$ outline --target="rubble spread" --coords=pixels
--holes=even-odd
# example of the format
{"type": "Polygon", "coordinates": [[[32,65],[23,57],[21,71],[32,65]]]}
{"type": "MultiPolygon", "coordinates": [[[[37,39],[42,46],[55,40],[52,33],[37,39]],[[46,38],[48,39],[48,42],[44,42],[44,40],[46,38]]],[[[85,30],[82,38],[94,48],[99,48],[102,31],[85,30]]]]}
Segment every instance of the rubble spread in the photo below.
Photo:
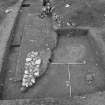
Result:
{"type": "Polygon", "coordinates": [[[34,84],[36,83],[36,78],[39,77],[39,73],[40,75],[39,71],[42,60],[39,55],[38,52],[32,51],[28,53],[26,59],[24,67],[25,71],[24,69],[24,73],[22,81],[22,88],[21,89],[22,91],[29,87],[30,87],[34,84]]]}

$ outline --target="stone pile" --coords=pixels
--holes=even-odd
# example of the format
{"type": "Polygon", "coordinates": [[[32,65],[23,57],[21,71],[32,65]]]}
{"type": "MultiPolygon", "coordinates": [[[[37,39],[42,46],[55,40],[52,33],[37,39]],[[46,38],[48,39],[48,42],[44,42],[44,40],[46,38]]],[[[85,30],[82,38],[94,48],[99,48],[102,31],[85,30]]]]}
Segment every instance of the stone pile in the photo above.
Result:
{"type": "Polygon", "coordinates": [[[35,84],[37,76],[38,78],[40,74],[39,71],[42,60],[40,57],[38,52],[32,51],[28,53],[25,61],[24,70],[25,68],[23,77],[22,82],[22,86],[21,91],[23,91],[27,89],[27,88],[33,86],[31,85],[35,84]]]}

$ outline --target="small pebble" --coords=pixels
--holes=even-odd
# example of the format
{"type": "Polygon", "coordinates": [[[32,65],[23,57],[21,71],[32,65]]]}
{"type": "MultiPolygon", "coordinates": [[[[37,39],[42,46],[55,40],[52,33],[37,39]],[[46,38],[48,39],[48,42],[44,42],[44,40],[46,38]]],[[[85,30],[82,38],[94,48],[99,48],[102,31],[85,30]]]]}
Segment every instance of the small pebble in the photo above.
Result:
{"type": "Polygon", "coordinates": [[[14,78],[9,78],[10,81],[14,80],[12,79],[14,78]]]}
{"type": "Polygon", "coordinates": [[[41,65],[36,65],[36,68],[39,68],[40,66],[41,65]]]}
{"type": "Polygon", "coordinates": [[[38,52],[34,52],[34,55],[37,56],[38,54],[38,52]]]}
{"type": "Polygon", "coordinates": [[[29,56],[33,59],[36,55],[32,54],[29,56]]]}
{"type": "Polygon", "coordinates": [[[40,65],[41,63],[41,59],[37,59],[39,60],[36,60],[35,64],[40,65]]]}
{"type": "Polygon", "coordinates": [[[25,84],[26,87],[29,87],[29,84],[25,84]]]}
{"type": "Polygon", "coordinates": [[[31,66],[31,63],[27,62],[26,61],[25,66],[31,66]]]}
{"type": "Polygon", "coordinates": [[[83,62],[83,64],[86,64],[87,63],[85,59],[83,62]]]}
{"type": "Polygon", "coordinates": [[[26,62],[28,62],[32,60],[31,58],[26,58],[26,62]]]}
{"type": "Polygon", "coordinates": [[[8,9],[4,11],[6,12],[4,13],[9,13],[13,11],[13,9],[8,9]]]}
{"type": "Polygon", "coordinates": [[[28,78],[29,75],[27,75],[25,74],[23,78],[28,78]]]}
{"type": "Polygon", "coordinates": [[[31,82],[29,82],[28,86],[32,86],[33,83],[31,82]]]}
{"type": "Polygon", "coordinates": [[[39,68],[36,67],[34,70],[34,72],[39,71],[39,68]]]}
{"type": "Polygon", "coordinates": [[[12,71],[9,71],[9,73],[12,73],[12,71]]]}
{"type": "Polygon", "coordinates": [[[96,65],[97,66],[98,66],[97,62],[96,65]]]}
{"type": "Polygon", "coordinates": [[[70,85],[70,81],[66,81],[66,86],[69,87],[70,85]]]}
{"type": "Polygon", "coordinates": [[[27,85],[26,84],[23,80],[22,85],[23,86],[27,85]]]}
{"type": "Polygon", "coordinates": [[[37,60],[37,57],[34,57],[33,60],[33,62],[37,60]]]}
{"type": "Polygon", "coordinates": [[[32,16],[33,15],[29,13],[28,16],[32,16]]]}
{"type": "Polygon", "coordinates": [[[66,4],[65,7],[70,7],[70,4],[66,4]]]}
{"type": "Polygon", "coordinates": [[[32,74],[31,74],[27,76],[29,77],[27,78],[33,78],[32,74]]]}
{"type": "Polygon", "coordinates": [[[36,65],[35,61],[36,62],[35,60],[31,62],[33,67],[35,65],[36,65]]]}
{"type": "Polygon", "coordinates": [[[24,84],[26,82],[26,78],[23,78],[22,82],[23,80],[24,84]]]}
{"type": "Polygon", "coordinates": [[[33,43],[34,42],[36,41],[34,40],[28,40],[33,43]]]}
{"type": "Polygon", "coordinates": [[[77,24],[72,22],[71,25],[75,27],[76,25],[77,24]]]}
{"type": "Polygon", "coordinates": [[[20,90],[21,92],[25,92],[26,91],[26,87],[24,86],[22,86],[20,90]]]}
{"type": "Polygon", "coordinates": [[[84,97],[80,97],[83,99],[86,99],[85,95],[84,97]]]}
{"type": "Polygon", "coordinates": [[[35,83],[35,79],[34,78],[30,80],[32,81],[30,82],[35,83]]]}
{"type": "Polygon", "coordinates": [[[25,74],[28,74],[29,73],[28,70],[25,70],[25,74]]]}
{"type": "Polygon", "coordinates": [[[67,22],[67,26],[70,26],[70,24],[71,23],[67,22]]]}
{"type": "Polygon", "coordinates": [[[39,72],[37,71],[35,71],[34,75],[37,76],[39,76],[39,72]]]}
{"type": "Polygon", "coordinates": [[[30,69],[29,72],[32,72],[33,70],[34,69],[30,69]]]}
{"type": "Polygon", "coordinates": [[[47,48],[47,50],[50,50],[50,48],[47,48]]]}

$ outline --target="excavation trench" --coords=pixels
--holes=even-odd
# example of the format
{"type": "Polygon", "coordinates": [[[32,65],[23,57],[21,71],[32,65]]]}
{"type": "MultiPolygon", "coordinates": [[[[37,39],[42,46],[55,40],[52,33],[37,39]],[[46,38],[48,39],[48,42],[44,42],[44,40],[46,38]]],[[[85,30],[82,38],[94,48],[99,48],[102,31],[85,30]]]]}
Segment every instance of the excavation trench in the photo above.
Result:
{"type": "MultiPolygon", "coordinates": [[[[8,59],[7,67],[4,68],[8,71],[7,72],[5,76],[5,82],[4,89],[2,93],[2,98],[5,99],[17,99],[32,98],[49,97],[58,98],[74,96],[83,95],[93,93],[100,91],[104,91],[105,87],[104,78],[105,80],[105,75],[104,68],[102,64],[102,60],[99,54],[101,52],[100,51],[96,45],[97,45],[93,38],[91,36],[88,30],[76,29],[60,29],[56,31],[56,32],[58,36],[57,39],[56,47],[54,47],[52,51],[52,55],[50,59],[50,62],[46,71],[44,75],[43,75],[38,79],[36,84],[31,88],[29,88],[27,92],[23,93],[20,90],[21,86],[20,75],[17,76],[19,76],[18,81],[15,81],[14,76],[15,74],[16,76],[17,58],[18,60],[20,46],[12,46],[10,50],[10,53],[8,59]],[[97,55],[96,51],[97,52],[99,53],[97,55]]],[[[52,44],[50,43],[50,45],[54,45],[52,44]]],[[[22,61],[19,63],[23,63],[22,61]]],[[[52,46],[48,46],[51,47],[52,49],[52,46]]],[[[23,75],[22,73],[21,76],[23,75]]]]}
{"type": "MultiPolygon", "coordinates": [[[[30,4],[26,3],[22,7],[20,15],[13,33],[15,37],[14,38],[10,48],[10,52],[8,55],[8,59],[4,62],[4,66],[2,71],[6,71],[7,72],[2,72],[2,75],[0,80],[1,86],[1,93],[2,99],[15,99],[36,98],[46,97],[59,98],[63,98],[81,95],[84,95],[97,92],[100,91],[104,91],[105,89],[105,74],[102,57],[100,54],[101,52],[97,45],[97,44],[90,33],[89,30],[73,28],[69,28],[59,29],[54,32],[50,29],[51,27],[51,23],[48,23],[49,20],[45,19],[39,19],[37,15],[33,12],[29,12],[32,11],[32,8],[30,4]],[[34,50],[37,51],[42,52],[43,61],[45,61],[46,62],[41,77],[39,78],[34,86],[28,89],[28,91],[24,92],[24,93],[20,91],[21,85],[21,80],[23,76],[24,69],[24,65],[27,53],[34,50]]],[[[34,8],[36,10],[33,10],[34,11],[38,10],[34,8]]]]}
{"type": "MultiPolygon", "coordinates": [[[[83,95],[96,92],[99,91],[104,91],[105,84],[104,81],[105,78],[104,67],[101,62],[102,62],[102,58],[99,54],[100,52],[98,48],[96,43],[90,34],[88,30],[76,29],[59,29],[61,30],[57,30],[58,39],[56,48],[53,50],[53,54],[51,62],[48,70],[49,74],[50,77],[47,79],[49,79],[49,86],[51,86],[52,87],[57,85],[57,87],[51,88],[43,90],[44,91],[46,90],[47,95],[54,96],[58,96],[60,97],[62,95],[66,97],[67,96],[83,95]],[[56,90],[57,90],[55,93],[53,92],[56,90]],[[49,78],[51,77],[51,81],[49,78]],[[54,94],[57,93],[56,95],[54,94]]],[[[44,87],[46,88],[48,87],[44,87]]]]}

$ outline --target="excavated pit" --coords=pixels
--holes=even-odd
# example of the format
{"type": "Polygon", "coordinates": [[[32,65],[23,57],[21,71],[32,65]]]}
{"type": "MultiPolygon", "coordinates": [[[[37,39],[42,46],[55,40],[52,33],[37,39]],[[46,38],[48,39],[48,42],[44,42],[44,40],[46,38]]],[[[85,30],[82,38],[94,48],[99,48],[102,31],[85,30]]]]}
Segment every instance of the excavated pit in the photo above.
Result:
{"type": "MultiPolygon", "coordinates": [[[[68,87],[68,89],[67,89],[69,93],[67,95],[73,96],[78,95],[83,95],[96,92],[99,91],[103,91],[105,88],[105,76],[104,67],[102,64],[102,58],[100,54],[101,53],[99,49],[98,48],[97,44],[94,40],[92,36],[88,30],[82,29],[60,29],[56,31],[58,35],[58,42],[56,48],[54,49],[52,58],[51,63],[51,67],[49,67],[49,71],[55,67],[56,67],[56,70],[53,71],[55,76],[56,73],[56,72],[60,72],[61,75],[62,73],[62,77],[59,77],[59,73],[58,76],[59,80],[62,79],[57,84],[64,84],[62,89],[62,87],[59,85],[59,87],[54,90],[59,90],[61,87],[63,92],[63,89],[64,88],[68,87]],[[69,85],[68,83],[66,87],[66,82],[69,82],[69,85]],[[65,66],[65,68],[61,67],[59,66],[65,66]],[[63,83],[62,81],[67,81],[63,83]]],[[[57,82],[55,78],[54,77],[56,83],[57,82]]]]}

